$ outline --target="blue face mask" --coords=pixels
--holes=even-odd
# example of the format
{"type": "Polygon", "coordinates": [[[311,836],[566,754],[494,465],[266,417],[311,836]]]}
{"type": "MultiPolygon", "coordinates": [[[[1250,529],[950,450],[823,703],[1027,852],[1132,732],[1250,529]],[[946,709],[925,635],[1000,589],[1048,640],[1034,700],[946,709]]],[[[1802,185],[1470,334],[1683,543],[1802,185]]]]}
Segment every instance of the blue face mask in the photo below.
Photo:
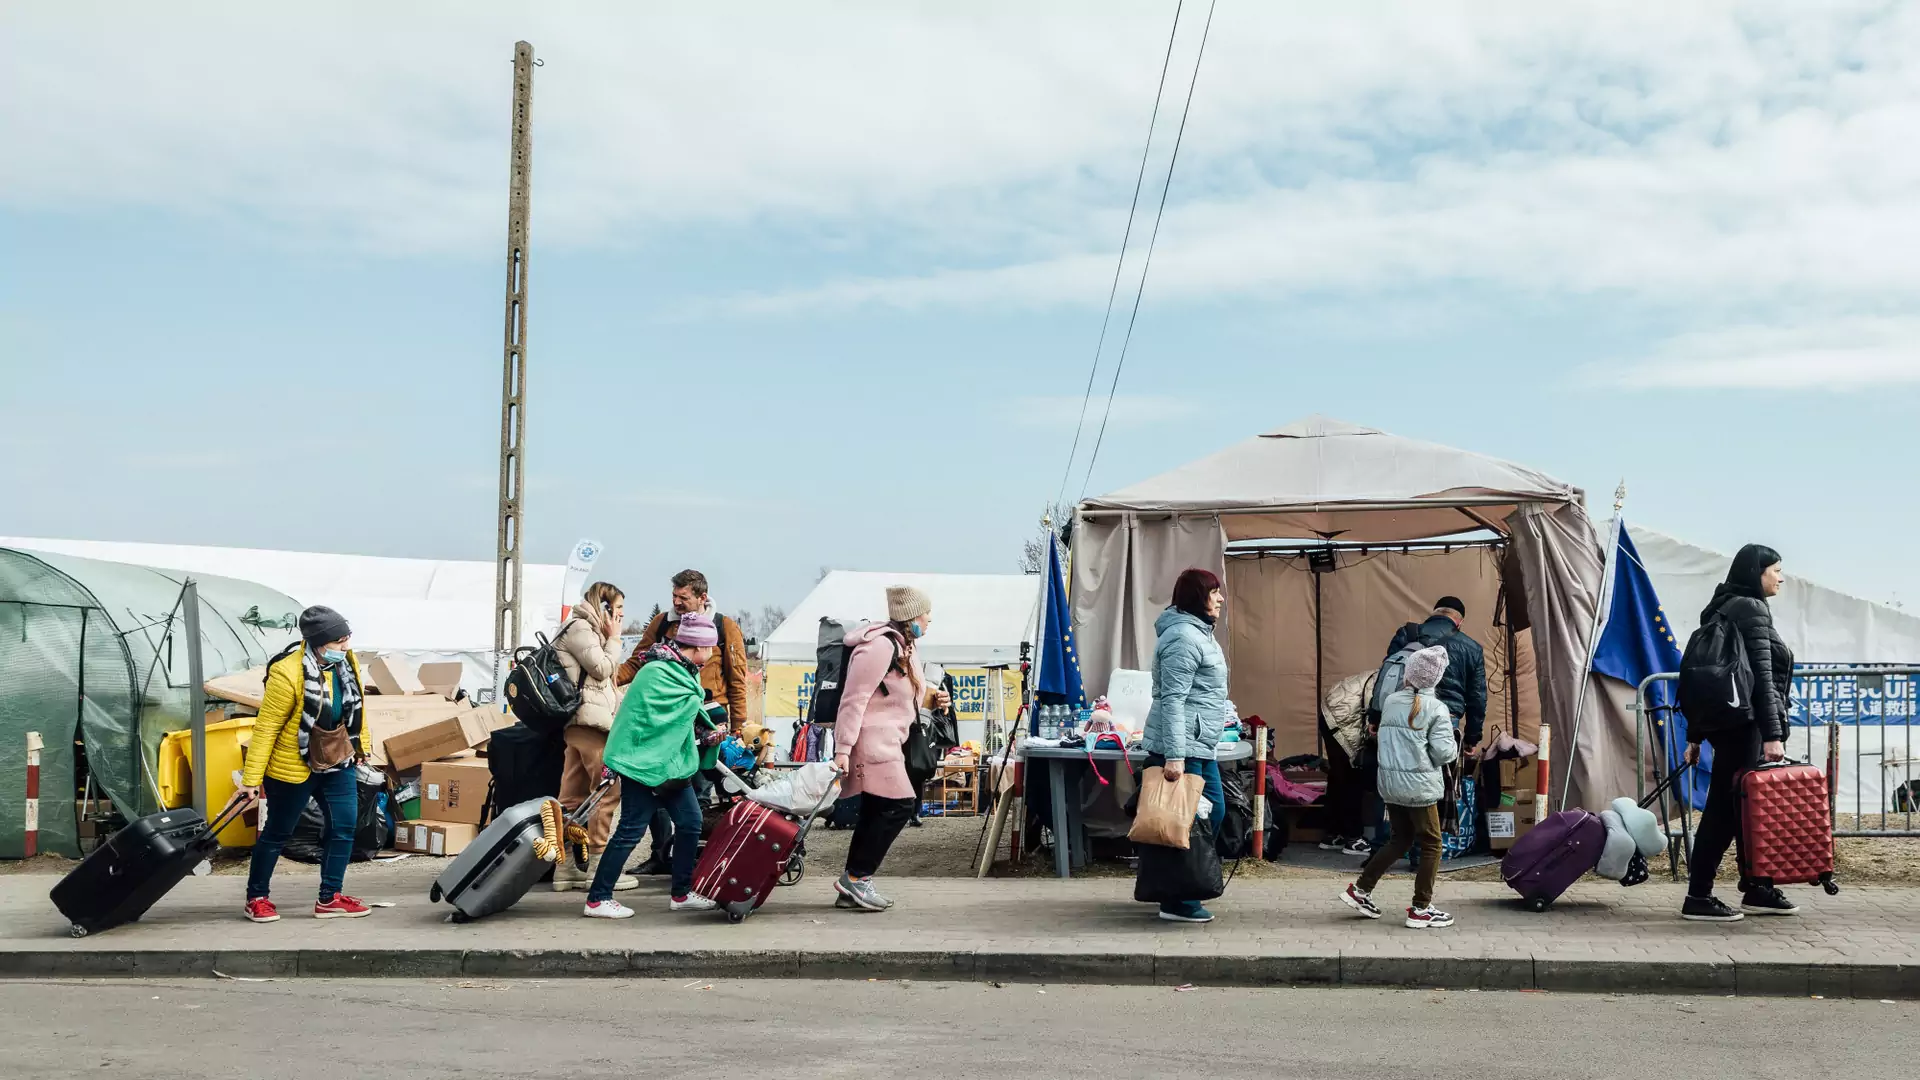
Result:
{"type": "Polygon", "coordinates": [[[917,639],[923,636],[925,632],[924,626],[920,623],[916,621],[909,624],[910,632],[913,638],[917,639]]]}
{"type": "Polygon", "coordinates": [[[322,651],[321,656],[324,661],[331,664],[337,664],[342,663],[347,659],[345,651],[334,649],[327,649],[322,651]]]}

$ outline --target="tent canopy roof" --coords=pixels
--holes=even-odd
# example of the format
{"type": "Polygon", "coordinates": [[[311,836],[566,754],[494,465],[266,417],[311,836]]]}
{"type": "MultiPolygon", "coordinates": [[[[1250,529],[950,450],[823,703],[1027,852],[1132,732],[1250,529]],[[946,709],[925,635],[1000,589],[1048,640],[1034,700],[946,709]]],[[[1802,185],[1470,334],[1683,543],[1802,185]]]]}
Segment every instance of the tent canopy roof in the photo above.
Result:
{"type": "MultiPolygon", "coordinates": [[[[345,614],[354,629],[354,647],[364,650],[412,650],[453,652],[493,649],[495,568],[491,561],[452,561],[341,554],[121,542],[0,538],[0,546],[169,569],[201,577],[213,574],[258,583],[294,599],[299,607],[321,603],[345,614]]],[[[565,566],[527,563],[523,568],[523,644],[533,644],[536,631],[550,632],[558,624],[565,566]]]]}
{"type": "Polygon", "coordinates": [[[1526,467],[1471,452],[1402,437],[1316,414],[1113,493],[1084,501],[1080,512],[1095,515],[1117,512],[1182,515],[1220,514],[1229,539],[1323,538],[1359,542],[1395,542],[1449,535],[1481,528],[1495,528],[1516,506],[1528,503],[1578,503],[1584,498],[1579,489],[1526,467]]]}
{"type": "Polygon", "coordinates": [[[763,656],[770,663],[811,663],[815,660],[820,619],[877,620],[886,618],[885,589],[891,585],[908,585],[925,591],[933,601],[933,623],[920,647],[922,660],[952,666],[992,666],[1018,663],[1021,642],[1034,640],[1033,628],[1043,578],[1039,575],[986,575],[836,571],[830,572],[763,643],[763,656]]]}

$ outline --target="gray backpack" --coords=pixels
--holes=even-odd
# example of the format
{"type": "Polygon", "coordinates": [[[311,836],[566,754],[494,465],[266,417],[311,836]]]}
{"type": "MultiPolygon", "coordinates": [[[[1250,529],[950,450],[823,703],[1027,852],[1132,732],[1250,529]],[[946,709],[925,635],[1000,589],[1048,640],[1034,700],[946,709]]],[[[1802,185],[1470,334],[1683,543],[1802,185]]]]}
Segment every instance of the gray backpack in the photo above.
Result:
{"type": "Polygon", "coordinates": [[[1386,700],[1393,693],[1403,687],[1406,664],[1413,654],[1427,648],[1438,646],[1445,636],[1437,640],[1428,640],[1426,632],[1422,630],[1411,642],[1389,655],[1382,665],[1376,679],[1372,696],[1367,707],[1366,722],[1376,727],[1380,722],[1386,700]]]}

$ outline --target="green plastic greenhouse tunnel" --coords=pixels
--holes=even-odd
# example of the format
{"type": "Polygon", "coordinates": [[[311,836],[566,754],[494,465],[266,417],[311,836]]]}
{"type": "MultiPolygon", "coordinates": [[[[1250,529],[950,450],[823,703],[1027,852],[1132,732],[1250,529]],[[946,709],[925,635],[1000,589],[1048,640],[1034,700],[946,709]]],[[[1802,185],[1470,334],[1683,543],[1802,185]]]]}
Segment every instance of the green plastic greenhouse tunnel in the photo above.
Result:
{"type": "MultiPolygon", "coordinates": [[[[160,808],[153,767],[160,738],[190,725],[187,642],[180,604],[187,575],[178,571],[0,547],[0,859],[24,854],[27,732],[42,736],[39,852],[73,857],[80,854],[78,804],[89,793],[129,818],[160,808]]],[[[197,574],[203,671],[207,678],[258,666],[293,637],[290,626],[299,605],[290,597],[252,582],[197,574]]]]}

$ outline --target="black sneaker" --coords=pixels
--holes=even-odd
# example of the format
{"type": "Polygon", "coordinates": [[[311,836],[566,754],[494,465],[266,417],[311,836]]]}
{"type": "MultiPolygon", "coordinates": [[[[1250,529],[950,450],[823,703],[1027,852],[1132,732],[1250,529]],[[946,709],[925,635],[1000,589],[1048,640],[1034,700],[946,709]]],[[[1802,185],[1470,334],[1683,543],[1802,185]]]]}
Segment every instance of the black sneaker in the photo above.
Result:
{"type": "Polygon", "coordinates": [[[638,876],[664,876],[671,873],[671,866],[670,862],[656,855],[650,857],[644,862],[630,868],[628,873],[638,876]]]}
{"type": "Polygon", "coordinates": [[[1336,852],[1343,852],[1351,841],[1347,837],[1329,836],[1318,842],[1318,848],[1323,851],[1336,852]]]}
{"type": "Polygon", "coordinates": [[[1740,921],[1745,917],[1742,913],[1731,908],[1716,897],[1700,897],[1688,896],[1683,903],[1682,918],[1689,921],[1714,922],[1731,922],[1740,921]]]}
{"type": "Polygon", "coordinates": [[[1741,911],[1747,914],[1767,916],[1796,916],[1800,910],[1777,888],[1768,886],[1748,890],[1743,897],[1741,911]]]}

